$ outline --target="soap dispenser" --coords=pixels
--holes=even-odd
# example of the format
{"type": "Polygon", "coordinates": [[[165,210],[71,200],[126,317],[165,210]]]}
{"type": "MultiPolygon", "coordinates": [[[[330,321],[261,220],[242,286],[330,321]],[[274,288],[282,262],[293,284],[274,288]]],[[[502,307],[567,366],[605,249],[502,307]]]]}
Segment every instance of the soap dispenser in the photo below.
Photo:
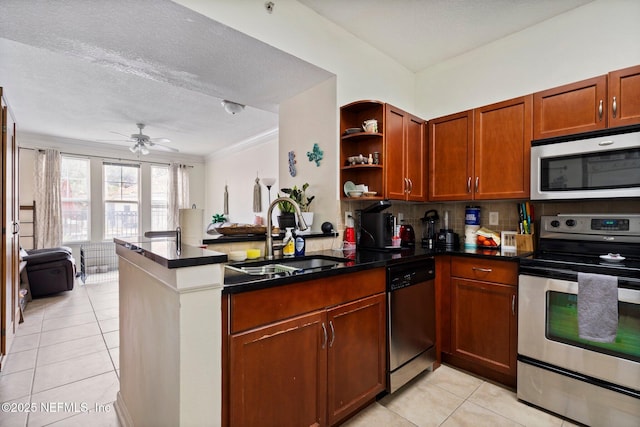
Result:
{"type": "Polygon", "coordinates": [[[294,256],[295,250],[295,242],[292,233],[292,228],[288,227],[287,226],[285,235],[283,241],[283,245],[284,245],[282,250],[283,254],[283,256],[294,256]]]}

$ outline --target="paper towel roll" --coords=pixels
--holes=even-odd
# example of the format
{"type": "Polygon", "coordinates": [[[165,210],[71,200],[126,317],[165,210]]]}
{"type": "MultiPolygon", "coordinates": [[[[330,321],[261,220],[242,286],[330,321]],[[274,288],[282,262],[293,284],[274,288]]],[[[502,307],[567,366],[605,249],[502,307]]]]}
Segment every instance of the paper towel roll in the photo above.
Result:
{"type": "Polygon", "coordinates": [[[202,241],[204,236],[203,215],[203,209],[179,209],[179,222],[182,232],[182,243],[185,244],[196,246],[202,245],[202,241]]]}
{"type": "Polygon", "coordinates": [[[480,225],[465,225],[465,247],[470,248],[476,247],[477,245],[477,236],[476,232],[480,227],[480,225]]]}

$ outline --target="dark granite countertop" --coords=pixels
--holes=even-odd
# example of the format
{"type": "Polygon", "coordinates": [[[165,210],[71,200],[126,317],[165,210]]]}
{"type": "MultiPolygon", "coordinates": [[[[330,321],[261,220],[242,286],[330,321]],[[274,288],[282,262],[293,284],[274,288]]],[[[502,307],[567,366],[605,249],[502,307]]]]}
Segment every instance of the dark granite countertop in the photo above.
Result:
{"type": "MultiPolygon", "coordinates": [[[[296,272],[274,276],[264,275],[249,275],[226,268],[223,293],[232,294],[322,278],[364,270],[372,268],[385,267],[408,262],[418,261],[432,257],[446,255],[473,257],[485,259],[497,259],[515,262],[531,253],[502,252],[498,249],[465,249],[445,252],[428,250],[419,247],[417,248],[403,248],[392,252],[386,251],[364,250],[353,251],[329,250],[307,253],[305,257],[293,259],[307,259],[314,256],[337,258],[343,259],[331,267],[315,269],[311,272],[307,271],[296,272]]],[[[247,261],[228,264],[232,266],[247,265],[247,261]]],[[[257,265],[265,263],[264,258],[251,262],[257,265]]],[[[285,264],[292,258],[277,257],[285,264]]]]}
{"type": "Polygon", "coordinates": [[[181,252],[177,255],[175,239],[166,237],[150,238],[139,236],[140,237],[118,238],[113,239],[117,246],[135,251],[161,265],[169,269],[221,263],[228,262],[227,254],[209,250],[200,247],[182,244],[181,252]]]}
{"type": "MultiPolygon", "coordinates": [[[[266,241],[266,234],[258,235],[223,235],[219,234],[217,235],[211,235],[211,237],[203,239],[203,244],[210,244],[233,243],[241,242],[266,241]]],[[[318,232],[313,232],[301,235],[306,239],[310,239],[327,237],[332,238],[338,236],[337,232],[328,233],[318,232]]],[[[277,235],[273,235],[274,240],[282,240],[284,237],[284,232],[277,235]]]]}

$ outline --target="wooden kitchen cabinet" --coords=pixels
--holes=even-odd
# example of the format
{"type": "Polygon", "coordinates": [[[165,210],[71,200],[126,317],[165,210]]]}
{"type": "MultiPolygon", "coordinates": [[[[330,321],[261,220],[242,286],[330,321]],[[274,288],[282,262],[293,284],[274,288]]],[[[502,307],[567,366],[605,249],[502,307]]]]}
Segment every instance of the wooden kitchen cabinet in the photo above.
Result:
{"type": "Polygon", "coordinates": [[[473,110],[463,112],[435,119],[428,121],[429,135],[429,160],[428,197],[429,201],[467,200],[472,198],[469,188],[471,172],[473,165],[473,110]]]}
{"type": "Polygon", "coordinates": [[[506,385],[514,387],[516,383],[517,331],[517,278],[518,266],[516,262],[466,257],[452,257],[450,275],[450,307],[445,307],[444,311],[449,310],[450,328],[449,336],[443,349],[442,359],[446,362],[506,385]]]}
{"type": "Polygon", "coordinates": [[[426,175],[427,157],[425,135],[425,121],[390,104],[386,104],[385,113],[386,130],[385,135],[385,178],[386,198],[395,200],[426,201],[426,175]]]}
{"type": "Polygon", "coordinates": [[[530,197],[530,153],[532,134],[532,96],[530,95],[474,109],[474,155],[472,182],[473,200],[516,199],[525,199],[530,197]]]}
{"type": "Polygon", "coordinates": [[[534,139],[540,139],[597,130],[606,128],[640,123],[640,65],[614,71],[604,75],[539,92],[534,94],[534,139]]]}
{"type": "Polygon", "coordinates": [[[429,121],[429,201],[518,199],[527,198],[529,194],[530,180],[530,143],[532,136],[532,96],[528,95],[429,121]]]}
{"type": "Polygon", "coordinates": [[[284,426],[315,425],[324,426],[337,424],[374,399],[386,387],[385,269],[375,269],[355,273],[230,295],[222,300],[228,303],[222,315],[230,320],[223,323],[226,338],[223,342],[223,387],[223,425],[263,425],[284,426]]]}
{"type": "Polygon", "coordinates": [[[619,70],[608,73],[608,91],[611,107],[609,108],[608,125],[610,127],[629,125],[640,123],[640,65],[619,70]]]}

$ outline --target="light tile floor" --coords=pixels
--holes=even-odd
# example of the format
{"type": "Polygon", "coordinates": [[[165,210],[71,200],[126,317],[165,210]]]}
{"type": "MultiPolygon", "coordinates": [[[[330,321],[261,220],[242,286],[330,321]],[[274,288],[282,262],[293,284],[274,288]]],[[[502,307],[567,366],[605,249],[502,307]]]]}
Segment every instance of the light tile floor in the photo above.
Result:
{"type": "MultiPolygon", "coordinates": [[[[73,291],[35,300],[26,307],[24,323],[19,325],[17,334],[0,377],[0,402],[12,405],[8,409],[33,408],[33,412],[21,411],[0,411],[0,427],[70,426],[115,427],[119,426],[113,403],[119,388],[118,297],[118,281],[85,284],[77,280],[73,291]]],[[[497,426],[552,426],[565,427],[573,424],[517,401],[515,394],[509,390],[448,366],[442,366],[435,371],[420,376],[399,391],[372,404],[346,423],[346,427],[362,427],[497,426]]]]}
{"type": "Polygon", "coordinates": [[[118,305],[118,282],[114,281],[84,285],[77,279],[73,290],[48,297],[36,299],[29,303],[24,313],[24,322],[18,326],[17,333],[0,376],[0,401],[3,405],[0,411],[0,427],[73,426],[89,426],[96,427],[119,426],[113,403],[119,390],[118,305]]]}
{"type": "Polygon", "coordinates": [[[347,427],[383,426],[388,427],[433,427],[437,426],[450,427],[514,427],[518,426],[547,427],[565,427],[577,425],[518,401],[514,392],[444,364],[433,372],[424,373],[395,393],[384,397],[366,408],[356,416],[343,425],[347,427]]]}

